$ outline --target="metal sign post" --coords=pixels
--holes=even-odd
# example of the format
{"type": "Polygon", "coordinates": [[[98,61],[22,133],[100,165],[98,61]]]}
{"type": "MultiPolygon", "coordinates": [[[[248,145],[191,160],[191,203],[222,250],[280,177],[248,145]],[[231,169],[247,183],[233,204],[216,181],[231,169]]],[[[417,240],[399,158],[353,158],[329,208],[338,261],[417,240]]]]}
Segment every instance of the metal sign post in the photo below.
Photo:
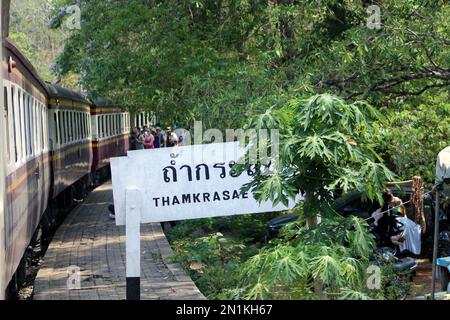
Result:
{"type": "Polygon", "coordinates": [[[437,266],[436,264],[438,251],[439,233],[439,186],[438,186],[435,191],[435,212],[434,233],[433,258],[432,261],[432,273],[431,294],[431,300],[435,300],[435,288],[436,276],[437,266]]]}
{"type": "Polygon", "coordinates": [[[142,197],[140,191],[134,188],[126,189],[126,269],[126,300],[140,300],[140,221],[142,206],[141,207],[142,197]]]}

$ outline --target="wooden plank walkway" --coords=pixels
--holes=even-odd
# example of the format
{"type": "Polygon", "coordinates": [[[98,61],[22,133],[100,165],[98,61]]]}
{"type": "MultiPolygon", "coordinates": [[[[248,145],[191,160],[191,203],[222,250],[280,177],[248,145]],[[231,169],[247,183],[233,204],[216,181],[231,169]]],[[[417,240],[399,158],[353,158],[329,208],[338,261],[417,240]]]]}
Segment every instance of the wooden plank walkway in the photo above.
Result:
{"type": "MultiPolygon", "coordinates": [[[[92,191],[82,204],[78,205],[69,215],[57,231],[45,255],[43,263],[37,275],[35,282],[33,299],[38,300],[118,300],[125,299],[125,226],[117,227],[109,217],[108,204],[112,202],[112,184],[108,182],[92,191]],[[81,271],[81,288],[69,290],[67,284],[69,266],[78,266],[81,271]]],[[[170,263],[168,258],[174,254],[159,224],[147,224],[141,226],[141,299],[158,299],[167,300],[172,299],[189,300],[205,298],[180,266],[174,263],[170,263]]]]}

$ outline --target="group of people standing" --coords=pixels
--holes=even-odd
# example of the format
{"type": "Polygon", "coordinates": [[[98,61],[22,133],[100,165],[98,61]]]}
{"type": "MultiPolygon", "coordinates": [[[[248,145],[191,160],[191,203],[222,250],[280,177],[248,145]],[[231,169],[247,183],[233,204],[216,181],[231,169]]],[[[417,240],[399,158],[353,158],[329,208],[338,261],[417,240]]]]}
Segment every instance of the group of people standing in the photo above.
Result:
{"type": "Polygon", "coordinates": [[[149,128],[148,126],[144,126],[142,130],[138,127],[134,127],[131,131],[130,136],[130,150],[154,149],[158,148],[179,146],[180,140],[177,135],[174,131],[172,126],[168,126],[165,130],[161,130],[160,124],[153,128],[149,128]]]}

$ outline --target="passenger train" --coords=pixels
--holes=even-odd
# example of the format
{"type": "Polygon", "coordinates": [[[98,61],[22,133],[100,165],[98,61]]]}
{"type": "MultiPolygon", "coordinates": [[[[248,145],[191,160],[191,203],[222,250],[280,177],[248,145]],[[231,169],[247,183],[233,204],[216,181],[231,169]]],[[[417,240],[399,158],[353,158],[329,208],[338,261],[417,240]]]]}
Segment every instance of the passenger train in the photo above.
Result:
{"type": "MultiPolygon", "coordinates": [[[[151,124],[148,113],[140,113],[132,117],[108,99],[90,100],[85,95],[42,81],[30,62],[8,38],[7,30],[2,31],[2,63],[1,67],[3,87],[3,108],[1,108],[1,140],[0,161],[2,176],[0,191],[0,300],[15,293],[25,277],[26,264],[30,246],[41,237],[45,237],[60,222],[63,210],[72,206],[75,199],[84,197],[91,186],[96,184],[109,176],[109,158],[124,155],[128,149],[128,136],[131,124],[139,126],[151,124]]],[[[2,0],[2,24],[4,29],[8,27],[9,12],[7,0],[2,0]]]]}

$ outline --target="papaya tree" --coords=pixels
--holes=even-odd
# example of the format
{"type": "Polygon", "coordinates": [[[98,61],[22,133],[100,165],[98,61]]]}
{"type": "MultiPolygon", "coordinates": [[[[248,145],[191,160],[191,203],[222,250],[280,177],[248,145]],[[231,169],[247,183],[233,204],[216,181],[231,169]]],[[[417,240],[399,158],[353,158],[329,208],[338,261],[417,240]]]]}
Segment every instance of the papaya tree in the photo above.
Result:
{"type": "Polygon", "coordinates": [[[251,190],[259,201],[270,200],[275,204],[286,203],[300,193],[304,195],[303,208],[307,217],[315,217],[332,213],[331,203],[336,193],[343,193],[356,190],[361,191],[367,199],[381,201],[381,191],[388,180],[394,179],[394,174],[385,166],[374,145],[375,138],[380,133],[374,122],[382,123],[383,119],[377,111],[365,102],[346,103],[338,97],[322,93],[308,98],[294,98],[283,108],[276,110],[272,109],[250,121],[247,128],[256,129],[279,129],[279,149],[276,153],[274,140],[268,143],[273,155],[278,154],[278,159],[273,159],[276,165],[269,175],[262,170],[258,170],[252,181],[244,186],[244,190],[251,190]]]}
{"type": "MultiPolygon", "coordinates": [[[[336,195],[352,191],[360,191],[368,199],[381,202],[381,192],[387,181],[395,178],[394,174],[386,167],[377,152],[375,144],[380,131],[374,123],[383,123],[383,118],[377,111],[365,102],[346,103],[338,97],[327,94],[323,94],[305,98],[293,98],[285,107],[270,110],[250,121],[247,128],[256,129],[279,129],[279,137],[257,145],[269,148],[270,171],[264,169],[262,157],[257,160],[254,179],[242,188],[252,192],[257,200],[287,204],[289,199],[294,200],[300,192],[304,198],[298,205],[298,212],[304,213],[300,220],[284,229],[285,237],[275,241],[275,245],[264,248],[245,264],[242,283],[248,283],[246,298],[311,298],[343,297],[370,298],[364,291],[364,275],[374,248],[373,238],[369,233],[367,223],[356,217],[345,218],[340,216],[333,210],[332,203],[336,195]],[[317,224],[317,218],[320,214],[322,223],[317,224]],[[276,151],[278,139],[280,145],[276,151]]],[[[236,170],[243,170],[248,164],[239,164],[236,170]]]]}

